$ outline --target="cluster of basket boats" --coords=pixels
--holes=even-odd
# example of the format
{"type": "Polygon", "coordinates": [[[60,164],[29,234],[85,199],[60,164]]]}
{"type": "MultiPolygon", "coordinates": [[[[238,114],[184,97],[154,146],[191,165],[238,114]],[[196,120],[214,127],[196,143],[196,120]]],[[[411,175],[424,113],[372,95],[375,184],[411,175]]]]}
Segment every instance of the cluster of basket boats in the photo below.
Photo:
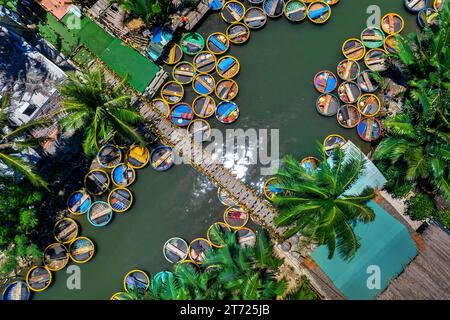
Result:
{"type": "MultiPolygon", "coordinates": [[[[161,171],[168,170],[174,163],[174,154],[171,148],[156,143],[156,136],[149,134],[146,135],[148,146],[140,146],[134,145],[127,147],[120,147],[116,145],[108,144],[101,148],[93,165],[93,169],[86,174],[84,181],[84,188],[73,193],[69,197],[67,203],[67,209],[73,216],[87,215],[87,219],[93,226],[100,227],[107,225],[113,218],[114,213],[123,213],[131,208],[133,201],[133,195],[129,188],[136,179],[136,170],[144,168],[149,162],[154,170],[161,171]]],[[[3,292],[2,299],[9,300],[24,300],[29,298],[31,291],[40,292],[49,287],[52,281],[52,272],[61,270],[68,264],[70,260],[76,263],[85,263],[93,258],[95,251],[95,245],[91,239],[79,235],[79,228],[77,222],[69,216],[57,221],[54,227],[54,237],[57,242],[50,244],[43,252],[43,264],[31,267],[28,272],[24,281],[20,280],[10,284],[3,292]]]]}
{"type": "Polygon", "coordinates": [[[324,70],[317,73],[314,78],[314,86],[321,95],[317,98],[316,108],[319,113],[325,116],[335,116],[339,124],[345,128],[357,128],[357,132],[360,138],[368,142],[376,140],[381,136],[382,126],[380,119],[381,102],[376,93],[380,86],[380,79],[379,72],[386,71],[388,53],[396,53],[396,35],[402,31],[404,26],[403,18],[395,13],[388,13],[381,19],[381,28],[375,27],[369,27],[363,30],[359,39],[351,38],[345,41],[342,47],[342,52],[345,58],[337,64],[336,74],[329,70],[324,70]],[[364,67],[360,66],[360,61],[364,61],[364,67]],[[339,85],[339,78],[342,82],[339,85]],[[336,90],[336,94],[332,93],[336,90]]]}
{"type": "MultiPolygon", "coordinates": [[[[197,238],[193,240],[188,244],[184,239],[178,237],[174,237],[166,241],[163,247],[163,254],[167,261],[176,265],[183,264],[188,264],[197,269],[202,269],[202,265],[208,251],[217,248],[221,248],[225,245],[226,234],[234,232],[241,246],[254,246],[256,243],[256,235],[254,231],[246,226],[249,220],[249,212],[239,206],[237,202],[224,190],[219,187],[217,193],[218,199],[226,208],[223,215],[223,221],[213,223],[209,228],[205,237],[197,238]]],[[[115,293],[111,298],[114,300],[126,300],[131,298],[128,292],[131,287],[136,286],[141,289],[145,290],[156,283],[163,284],[167,277],[172,272],[168,271],[162,271],[156,274],[150,283],[148,275],[143,270],[132,270],[125,276],[124,283],[125,291],[115,293]]],[[[203,269],[208,271],[209,266],[203,269]]]]}
{"type": "Polygon", "coordinates": [[[234,56],[226,54],[232,44],[239,45],[243,44],[249,40],[251,29],[260,29],[266,24],[268,17],[277,18],[284,14],[288,19],[294,22],[303,21],[307,16],[313,23],[325,23],[331,16],[331,5],[337,4],[340,0],[316,1],[304,1],[292,0],[287,2],[283,0],[249,1],[249,8],[242,2],[232,0],[227,2],[219,0],[214,0],[210,2],[211,9],[220,11],[221,18],[229,24],[225,32],[214,32],[205,38],[198,33],[192,32],[184,34],[179,43],[174,43],[163,54],[162,59],[167,65],[172,66],[172,79],[163,85],[159,97],[150,102],[151,106],[158,110],[161,114],[168,118],[177,126],[186,128],[193,138],[199,141],[207,141],[211,134],[211,125],[206,119],[214,116],[221,123],[230,124],[236,121],[240,114],[239,106],[233,101],[239,93],[239,86],[235,79],[241,68],[239,60],[234,56]],[[191,104],[183,100],[185,96],[185,88],[190,85],[197,96],[191,104]],[[193,59],[183,59],[184,56],[191,56],[193,59]]]}

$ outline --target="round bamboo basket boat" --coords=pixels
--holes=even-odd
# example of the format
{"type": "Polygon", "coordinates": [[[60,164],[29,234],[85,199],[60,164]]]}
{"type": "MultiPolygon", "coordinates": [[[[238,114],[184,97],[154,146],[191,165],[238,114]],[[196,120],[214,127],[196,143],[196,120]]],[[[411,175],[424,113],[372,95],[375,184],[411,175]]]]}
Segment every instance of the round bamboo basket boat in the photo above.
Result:
{"type": "Polygon", "coordinates": [[[198,96],[194,101],[192,105],[192,109],[195,115],[200,118],[205,119],[210,117],[214,115],[215,113],[216,107],[216,103],[213,97],[208,95],[209,96],[198,96]]]}
{"type": "Polygon", "coordinates": [[[173,151],[170,147],[166,146],[160,146],[152,150],[150,157],[151,165],[154,170],[161,172],[169,170],[174,164],[174,162],[175,156],[173,151]]]}
{"type": "Polygon", "coordinates": [[[221,101],[217,106],[215,113],[215,115],[218,121],[225,124],[229,124],[234,123],[238,119],[240,114],[240,110],[236,103],[235,103],[231,101],[221,101]]]}
{"type": "Polygon", "coordinates": [[[185,85],[190,84],[193,80],[195,76],[195,68],[193,64],[189,62],[185,61],[181,61],[183,62],[179,62],[173,69],[172,72],[172,76],[175,81],[183,85],[185,85]]]}
{"type": "Polygon", "coordinates": [[[226,56],[224,56],[219,59],[216,67],[216,71],[219,76],[225,79],[230,79],[236,77],[240,70],[240,65],[239,61],[236,57],[229,55],[226,56]]]}
{"type": "Polygon", "coordinates": [[[123,281],[123,285],[126,292],[128,292],[138,290],[144,291],[148,289],[150,286],[150,279],[146,272],[142,270],[138,269],[136,269],[129,271],[125,276],[123,281]]]}
{"type": "Polygon", "coordinates": [[[358,61],[364,58],[366,51],[365,47],[363,43],[363,42],[358,39],[354,38],[349,38],[351,39],[348,39],[343,43],[342,50],[343,55],[348,59],[358,61]]]}
{"type": "Polygon", "coordinates": [[[63,244],[59,243],[53,243],[46,247],[43,254],[43,262],[46,267],[51,271],[57,271],[62,270],[66,266],[70,259],[70,257],[67,248],[63,244]]]}
{"type": "Polygon", "coordinates": [[[337,73],[340,78],[345,81],[351,81],[356,80],[360,72],[360,67],[358,62],[354,60],[345,59],[340,62],[339,63],[337,67],[337,73]]]}
{"type": "Polygon", "coordinates": [[[92,200],[90,195],[84,190],[78,190],[73,193],[68,197],[67,206],[69,212],[75,215],[81,215],[86,213],[90,206],[92,200]]]}
{"type": "Polygon", "coordinates": [[[122,187],[120,187],[113,189],[110,193],[108,198],[108,202],[110,206],[114,212],[122,213],[129,210],[131,208],[133,201],[133,196],[130,190],[126,188],[122,187]]]}
{"type": "Polygon", "coordinates": [[[243,227],[248,223],[249,217],[249,212],[242,207],[237,206],[235,207],[228,207],[224,212],[224,221],[229,228],[233,229],[239,229],[243,227]]]}
{"type": "Polygon", "coordinates": [[[229,41],[230,42],[237,45],[243,44],[249,40],[250,36],[250,29],[245,24],[238,22],[239,23],[234,23],[227,28],[226,30],[226,34],[229,41]]]}
{"type": "Polygon", "coordinates": [[[267,16],[263,9],[262,9],[258,7],[252,7],[247,10],[245,15],[243,21],[248,28],[251,29],[260,29],[264,27],[266,25],[267,21],[267,16]]]}
{"type": "Polygon", "coordinates": [[[361,115],[357,107],[353,105],[349,104],[346,104],[341,107],[338,111],[336,116],[337,118],[338,123],[343,127],[348,129],[356,127],[359,123],[361,119],[361,115]]]}
{"type": "Polygon", "coordinates": [[[317,91],[321,93],[329,93],[336,89],[337,83],[337,78],[332,71],[324,70],[319,72],[315,75],[313,83],[317,91]]]}
{"type": "Polygon", "coordinates": [[[373,93],[373,92],[377,91],[380,85],[376,79],[375,78],[374,72],[370,70],[363,70],[365,71],[361,72],[357,79],[358,86],[360,87],[362,91],[369,93],[373,93]]]}
{"type": "Polygon", "coordinates": [[[326,22],[330,19],[331,15],[331,7],[325,2],[321,1],[317,1],[309,4],[308,8],[307,15],[310,21],[317,24],[322,24],[326,22]]]}
{"type": "Polygon", "coordinates": [[[150,102],[150,106],[158,110],[164,117],[168,117],[170,113],[170,108],[168,104],[165,100],[157,98],[158,99],[154,99],[150,102]]]}
{"type": "Polygon", "coordinates": [[[203,119],[194,119],[188,126],[187,130],[192,138],[194,140],[200,142],[208,141],[211,136],[212,131],[209,123],[203,119]]]}
{"type": "Polygon", "coordinates": [[[316,103],[316,108],[319,113],[324,116],[330,117],[336,115],[337,111],[340,107],[340,103],[339,99],[336,95],[328,93],[319,96],[316,103]]]}
{"type": "Polygon", "coordinates": [[[234,99],[237,95],[239,91],[239,88],[237,83],[232,79],[223,79],[219,81],[218,81],[216,85],[215,91],[216,97],[223,101],[230,101],[234,99]]]}
{"type": "Polygon", "coordinates": [[[285,4],[284,9],[284,14],[286,18],[292,22],[300,22],[306,19],[307,15],[307,8],[306,4],[302,1],[298,0],[290,0],[285,4]]]}
{"type": "Polygon", "coordinates": [[[404,4],[406,8],[407,9],[412,12],[416,13],[422,10],[423,9],[427,8],[428,2],[428,0],[404,0],[404,4]]]}
{"type": "Polygon", "coordinates": [[[380,47],[384,44],[385,36],[384,32],[380,29],[376,27],[369,27],[365,29],[364,29],[361,34],[361,40],[366,47],[370,49],[372,49],[380,47]]]}
{"type": "Polygon", "coordinates": [[[48,288],[52,282],[52,273],[47,267],[39,266],[32,266],[29,270],[26,276],[26,283],[29,289],[35,292],[41,292],[48,288]]]}
{"type": "Polygon", "coordinates": [[[174,65],[178,63],[183,57],[183,51],[179,44],[173,43],[169,48],[167,51],[163,52],[162,59],[165,64],[170,65],[174,65]]]}
{"type": "Polygon", "coordinates": [[[215,32],[210,35],[207,39],[206,43],[207,49],[211,52],[216,55],[220,55],[223,54],[228,51],[230,44],[228,37],[224,34],[220,32],[215,32]]]}
{"type": "Polygon", "coordinates": [[[358,100],[357,106],[359,111],[363,116],[368,117],[372,117],[376,116],[379,112],[381,108],[381,102],[379,98],[375,95],[373,94],[363,94],[358,100]]]}
{"type": "Polygon", "coordinates": [[[236,231],[237,239],[237,240],[241,247],[254,247],[256,244],[256,233],[252,230],[249,228],[245,227],[236,231]]]}
{"type": "Polygon", "coordinates": [[[355,104],[358,100],[358,99],[361,95],[361,90],[357,84],[358,83],[356,83],[352,81],[346,81],[341,84],[338,88],[338,95],[341,101],[346,104],[355,104]]]}
{"type": "Polygon", "coordinates": [[[95,252],[95,248],[94,244],[90,238],[84,237],[79,237],[69,244],[69,254],[72,260],[77,263],[82,264],[87,262],[93,258],[95,252]]]}
{"type": "Polygon", "coordinates": [[[174,81],[170,81],[166,83],[162,86],[161,92],[161,96],[165,102],[171,105],[179,103],[183,99],[184,95],[184,90],[183,85],[174,81]]]}
{"type": "Polygon", "coordinates": [[[396,39],[396,35],[388,35],[390,36],[386,37],[384,44],[384,50],[389,53],[392,54],[398,54],[398,45],[396,39]]]}
{"type": "Polygon", "coordinates": [[[384,15],[381,21],[381,27],[384,32],[389,35],[392,35],[400,33],[404,28],[404,21],[402,17],[399,14],[395,13],[389,13],[385,15],[384,15]]]}
{"type": "Polygon", "coordinates": [[[65,244],[71,243],[78,235],[79,230],[76,221],[70,218],[63,218],[55,223],[54,230],[54,237],[57,241],[62,243],[65,244]]]}
{"type": "Polygon", "coordinates": [[[132,167],[134,169],[139,169],[143,168],[148,164],[150,157],[150,153],[148,148],[143,146],[133,145],[129,148],[129,149],[126,156],[127,164],[128,165],[132,167]]]}
{"type": "Polygon", "coordinates": [[[211,246],[218,248],[222,248],[225,246],[227,237],[228,235],[231,231],[230,227],[225,223],[223,222],[216,222],[209,227],[207,233],[207,237],[208,241],[213,245],[211,246]]]}
{"type": "Polygon", "coordinates": [[[221,12],[221,16],[224,21],[230,24],[238,22],[242,20],[245,14],[246,10],[245,6],[240,2],[233,0],[226,2],[223,6],[221,12]]]}
{"type": "Polygon", "coordinates": [[[200,73],[207,73],[211,72],[216,69],[215,68],[217,63],[217,59],[215,55],[209,51],[204,51],[200,52],[194,57],[193,62],[195,70],[195,72],[200,73]]]}
{"type": "Polygon", "coordinates": [[[388,67],[387,64],[387,57],[388,53],[385,51],[381,49],[373,49],[368,51],[364,59],[365,64],[369,70],[373,71],[380,72],[386,71],[388,67]]]}
{"type": "Polygon", "coordinates": [[[113,215],[113,211],[111,207],[107,202],[101,201],[95,201],[91,206],[88,212],[87,216],[88,220],[93,226],[97,227],[101,227],[105,226],[111,222],[113,215]]]}
{"type": "Polygon", "coordinates": [[[331,156],[334,148],[338,146],[342,146],[346,143],[346,139],[341,136],[337,134],[330,134],[324,139],[323,144],[324,152],[325,152],[327,156],[331,156]]]}
{"type": "Polygon", "coordinates": [[[417,20],[418,24],[421,28],[425,28],[426,26],[430,26],[435,24],[438,22],[439,14],[435,9],[429,8],[427,8],[422,10],[418,13],[417,20]]]}
{"type": "Polygon", "coordinates": [[[284,0],[265,0],[263,3],[263,8],[268,17],[273,18],[277,18],[282,16],[284,11],[284,6],[285,4],[284,0]]]}
{"type": "Polygon", "coordinates": [[[365,118],[361,120],[357,127],[357,132],[359,137],[363,140],[367,142],[372,142],[378,140],[380,137],[382,132],[382,128],[381,123],[378,119],[371,117],[369,118],[365,118]]]}
{"type": "Polygon", "coordinates": [[[186,241],[178,237],[174,237],[166,241],[166,242],[163,247],[163,254],[166,260],[171,263],[178,263],[184,261],[188,256],[188,247],[189,247],[186,241]]]}
{"type": "Polygon", "coordinates": [[[101,195],[107,191],[109,187],[110,183],[110,179],[108,174],[103,170],[99,169],[95,169],[91,171],[85,176],[84,182],[85,188],[90,194],[97,196],[101,195]]]}
{"type": "Polygon", "coordinates": [[[315,157],[309,156],[311,157],[306,157],[301,160],[301,166],[305,169],[308,174],[312,174],[317,169],[320,164],[320,160],[315,157]]]}
{"type": "Polygon", "coordinates": [[[133,299],[129,293],[125,292],[118,292],[113,295],[112,296],[110,300],[133,300],[133,299]]]}
{"type": "Polygon", "coordinates": [[[190,259],[194,261],[198,264],[202,264],[204,261],[206,257],[207,252],[212,249],[212,245],[211,244],[207,239],[201,238],[195,238],[190,244],[188,249],[189,257],[190,259]]]}
{"type": "Polygon", "coordinates": [[[184,53],[191,56],[195,56],[195,55],[203,50],[205,46],[205,42],[204,38],[198,33],[190,32],[183,35],[180,42],[180,45],[184,53]]]}
{"type": "Polygon", "coordinates": [[[124,163],[120,163],[122,164],[118,164],[115,168],[114,167],[111,173],[111,178],[113,182],[114,185],[118,187],[127,187],[131,185],[132,185],[136,178],[136,173],[134,169],[129,165],[124,163]]]}
{"type": "Polygon", "coordinates": [[[271,177],[264,182],[263,189],[264,196],[265,196],[267,200],[272,201],[275,197],[277,195],[281,195],[285,193],[285,190],[280,187],[276,177],[271,177]]]}
{"type": "Polygon", "coordinates": [[[192,83],[193,90],[199,95],[201,95],[206,96],[211,94],[214,93],[215,87],[215,80],[213,76],[209,74],[205,73],[201,73],[196,75],[192,83]]]}
{"type": "Polygon", "coordinates": [[[1,300],[6,301],[22,301],[29,300],[30,296],[30,290],[26,282],[22,280],[21,280],[13,282],[8,285],[7,285],[2,294],[1,300]]]}
{"type": "Polygon", "coordinates": [[[101,147],[97,154],[97,161],[102,167],[110,169],[117,165],[117,164],[121,162],[122,158],[122,153],[120,149],[117,145],[113,145],[107,144],[105,146],[101,147]]]}
{"type": "Polygon", "coordinates": [[[183,102],[176,105],[172,108],[170,118],[173,124],[179,127],[187,127],[194,117],[194,114],[191,107],[188,103],[184,102],[183,102]]]}

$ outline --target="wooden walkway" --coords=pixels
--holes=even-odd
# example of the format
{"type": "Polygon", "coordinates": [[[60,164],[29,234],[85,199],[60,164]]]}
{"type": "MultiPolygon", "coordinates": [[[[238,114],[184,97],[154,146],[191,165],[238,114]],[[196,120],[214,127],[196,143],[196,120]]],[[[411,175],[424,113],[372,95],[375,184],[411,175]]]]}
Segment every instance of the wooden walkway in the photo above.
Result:
{"type": "Polygon", "coordinates": [[[239,204],[250,212],[253,220],[267,229],[276,238],[280,239],[284,229],[275,226],[274,221],[276,214],[276,209],[270,205],[267,201],[262,199],[256,191],[248,187],[218,160],[213,158],[211,154],[202,148],[201,143],[195,142],[185,129],[180,129],[175,126],[157,110],[146,104],[140,107],[140,111],[148,123],[163,142],[167,145],[171,146],[176,154],[184,159],[185,163],[191,163],[192,166],[207,176],[214,182],[229,193],[239,204]]]}

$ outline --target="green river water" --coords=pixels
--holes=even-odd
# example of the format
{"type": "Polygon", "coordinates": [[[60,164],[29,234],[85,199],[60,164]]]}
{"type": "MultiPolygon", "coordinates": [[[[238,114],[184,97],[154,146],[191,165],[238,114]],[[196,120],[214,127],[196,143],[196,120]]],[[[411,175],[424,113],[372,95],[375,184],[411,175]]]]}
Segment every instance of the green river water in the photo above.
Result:
{"type": "MultiPolygon", "coordinates": [[[[367,151],[370,147],[358,138],[355,129],[345,129],[339,126],[334,117],[326,118],[319,115],[315,108],[315,101],[319,95],[311,84],[314,76],[319,70],[328,69],[335,72],[337,63],[344,58],[341,53],[342,43],[348,38],[357,37],[365,26],[367,17],[366,10],[369,5],[379,5],[382,13],[397,12],[404,17],[406,24],[404,34],[416,28],[416,16],[409,13],[404,9],[402,0],[343,0],[337,5],[332,7],[332,18],[324,25],[314,25],[307,20],[299,24],[292,24],[283,17],[269,21],[262,30],[252,31],[249,42],[242,46],[233,46],[229,52],[240,60],[242,70],[236,79],[241,90],[235,102],[240,106],[241,115],[238,121],[226,128],[280,129],[280,156],[290,153],[298,157],[316,154],[316,142],[331,133],[338,133],[351,140],[367,151]]],[[[171,267],[162,254],[162,245],[171,237],[178,236],[190,241],[197,237],[205,237],[209,224],[222,220],[224,208],[217,199],[215,187],[205,178],[188,165],[179,165],[164,173],[157,172],[148,167],[138,170],[138,179],[131,188],[136,199],[133,208],[124,214],[116,214],[108,226],[101,228],[92,227],[84,216],[78,218],[82,235],[95,240],[96,254],[90,262],[81,265],[81,290],[68,290],[66,284],[68,276],[65,270],[55,273],[53,283],[46,291],[33,294],[33,299],[109,299],[114,292],[123,291],[123,277],[129,270],[139,268],[153,274],[171,267]]],[[[233,167],[236,173],[249,184],[258,189],[265,177],[260,176],[259,165],[246,165],[244,161],[233,167]]],[[[200,27],[198,31],[205,37],[216,31],[225,32],[226,26],[217,13],[212,13],[200,27]]],[[[191,103],[194,97],[192,88],[187,86],[187,101],[191,103]]],[[[210,119],[211,126],[226,129],[216,119],[210,119]]]]}

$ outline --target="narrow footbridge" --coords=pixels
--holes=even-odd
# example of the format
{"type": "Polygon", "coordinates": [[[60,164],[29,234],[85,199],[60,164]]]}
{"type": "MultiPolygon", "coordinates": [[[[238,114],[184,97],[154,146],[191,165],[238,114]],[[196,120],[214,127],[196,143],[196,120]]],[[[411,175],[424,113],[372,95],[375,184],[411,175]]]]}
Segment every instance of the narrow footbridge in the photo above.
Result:
{"type": "Polygon", "coordinates": [[[191,163],[192,166],[210,178],[215,183],[229,193],[239,204],[250,212],[253,220],[267,229],[275,236],[280,237],[284,229],[275,226],[274,221],[276,214],[276,210],[265,200],[261,198],[257,192],[246,185],[239,179],[228,169],[223,164],[219,159],[214,159],[211,153],[203,149],[201,143],[194,141],[186,130],[177,127],[157,110],[147,104],[142,104],[140,111],[146,121],[162,141],[167,145],[173,148],[174,152],[179,156],[187,163],[191,163]]]}

